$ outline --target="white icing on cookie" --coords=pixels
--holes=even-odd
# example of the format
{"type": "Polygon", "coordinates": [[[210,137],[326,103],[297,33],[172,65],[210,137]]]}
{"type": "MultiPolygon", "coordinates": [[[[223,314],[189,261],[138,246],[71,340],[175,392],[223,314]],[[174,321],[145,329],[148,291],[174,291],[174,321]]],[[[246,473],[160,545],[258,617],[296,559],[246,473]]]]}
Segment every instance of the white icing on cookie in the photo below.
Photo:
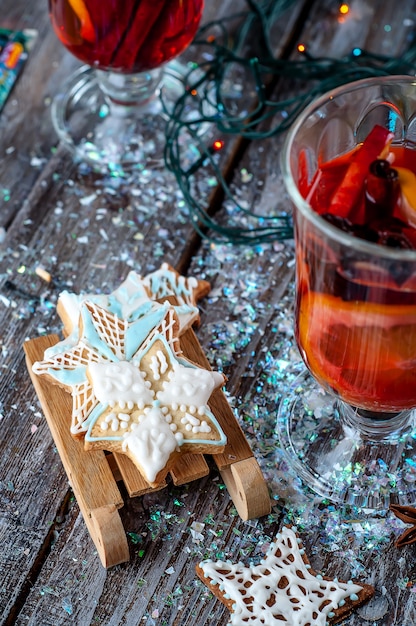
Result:
{"type": "Polygon", "coordinates": [[[357,595],[363,588],[353,583],[343,583],[336,580],[325,580],[321,577],[312,575],[302,557],[304,550],[299,548],[298,540],[295,533],[291,528],[284,527],[277,537],[265,559],[258,565],[247,567],[240,563],[234,564],[227,562],[206,560],[199,564],[204,575],[213,586],[218,585],[224,598],[234,601],[229,626],[241,626],[246,623],[252,626],[324,626],[333,615],[333,611],[344,604],[347,597],[357,601],[357,595]]]}
{"type": "Polygon", "coordinates": [[[117,405],[122,409],[126,408],[131,409],[135,406],[142,408],[152,403],[154,396],[154,391],[149,389],[150,383],[146,383],[145,378],[145,374],[138,367],[127,361],[121,360],[120,361],[107,363],[90,363],[87,369],[96,398],[102,403],[113,407],[117,405]]]}
{"type": "Polygon", "coordinates": [[[170,295],[174,295],[180,305],[184,305],[195,306],[196,300],[195,295],[198,288],[198,282],[196,278],[192,277],[188,278],[180,275],[166,263],[163,263],[159,269],[149,274],[142,279],[143,285],[148,288],[153,297],[158,299],[162,299],[170,295]]]}
{"type": "Polygon", "coordinates": [[[224,378],[220,373],[202,369],[196,370],[192,368],[184,366],[177,362],[169,374],[168,379],[163,384],[163,389],[157,393],[157,398],[163,403],[168,405],[179,406],[183,403],[186,408],[189,405],[196,405],[198,411],[204,410],[207,405],[208,400],[213,390],[224,382],[224,378]]]}
{"type": "Polygon", "coordinates": [[[127,429],[129,425],[130,419],[130,414],[120,413],[109,413],[100,423],[100,429],[103,431],[107,431],[110,427],[113,432],[117,432],[120,428],[123,429],[127,429]]]}
{"type": "Polygon", "coordinates": [[[158,473],[166,466],[170,456],[175,450],[178,444],[177,440],[159,407],[153,407],[145,412],[139,424],[133,424],[130,431],[125,433],[122,448],[124,451],[128,448],[130,452],[139,462],[145,476],[149,482],[154,482],[158,473]]]}
{"type": "Polygon", "coordinates": [[[165,356],[163,352],[159,350],[156,355],[153,356],[151,360],[150,367],[152,371],[154,379],[159,380],[162,375],[167,371],[168,367],[168,363],[165,356]]]}
{"type": "Polygon", "coordinates": [[[81,305],[82,332],[77,344],[61,353],[50,355],[43,361],[34,364],[33,369],[37,374],[46,374],[71,390],[73,401],[71,433],[85,435],[86,444],[104,448],[111,442],[110,449],[115,449],[118,441],[119,448],[127,452],[150,483],[165,465],[171,452],[185,443],[209,446],[224,446],[226,438],[217,420],[206,405],[213,389],[223,382],[223,376],[188,362],[184,365],[178,354],[177,321],[175,310],[168,302],[156,310],[149,310],[147,315],[130,323],[89,301],[81,305]]]}
{"type": "Polygon", "coordinates": [[[181,418],[181,423],[185,425],[185,430],[189,432],[198,433],[208,433],[212,431],[210,427],[205,420],[202,421],[197,418],[189,413],[185,412],[185,416],[181,418]]]}

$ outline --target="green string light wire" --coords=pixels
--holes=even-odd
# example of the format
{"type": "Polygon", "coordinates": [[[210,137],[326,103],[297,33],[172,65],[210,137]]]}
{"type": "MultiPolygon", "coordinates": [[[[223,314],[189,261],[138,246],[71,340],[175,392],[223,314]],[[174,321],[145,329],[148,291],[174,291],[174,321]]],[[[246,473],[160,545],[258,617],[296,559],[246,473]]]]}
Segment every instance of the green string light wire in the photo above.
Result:
{"type": "Polygon", "coordinates": [[[291,217],[288,213],[279,212],[275,215],[261,215],[243,205],[232,191],[226,167],[221,167],[221,151],[213,150],[212,136],[235,136],[240,143],[265,139],[287,130],[305,106],[319,95],[343,84],[363,78],[399,74],[415,75],[416,66],[416,44],[413,40],[402,56],[394,58],[376,54],[357,48],[343,58],[313,57],[306,51],[300,59],[279,59],[274,57],[270,35],[272,27],[297,0],[247,0],[247,10],[204,25],[193,44],[200,49],[199,57],[206,60],[192,64],[183,81],[186,88],[171,110],[165,109],[168,120],[166,130],[165,163],[175,176],[190,212],[193,226],[200,235],[215,242],[252,245],[288,239],[293,236],[291,217]],[[237,99],[230,97],[230,76],[238,76],[242,71],[256,94],[248,109],[237,110],[237,99]],[[210,178],[213,192],[219,195],[223,206],[227,206],[226,215],[209,214],[207,192],[199,191],[201,175],[206,179],[210,178]],[[278,84],[285,88],[285,83],[281,81],[297,82],[296,94],[276,101],[269,97],[273,87],[278,84]],[[254,36],[259,53],[250,57],[243,54],[248,40],[254,36]],[[229,34],[229,25],[237,21],[241,22],[237,34],[229,34]],[[195,158],[190,164],[188,154],[190,145],[195,158]]]}

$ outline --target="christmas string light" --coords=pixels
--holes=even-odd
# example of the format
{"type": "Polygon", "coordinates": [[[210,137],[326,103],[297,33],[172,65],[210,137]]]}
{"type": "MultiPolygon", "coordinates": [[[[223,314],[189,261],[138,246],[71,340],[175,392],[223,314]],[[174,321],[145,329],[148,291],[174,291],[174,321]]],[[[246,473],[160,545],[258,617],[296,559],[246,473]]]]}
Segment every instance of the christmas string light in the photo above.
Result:
{"type": "MultiPolygon", "coordinates": [[[[343,58],[315,57],[310,54],[304,41],[297,44],[298,58],[275,58],[270,35],[272,27],[297,0],[247,0],[248,10],[205,24],[193,44],[200,49],[197,57],[205,60],[191,65],[184,79],[185,91],[170,111],[166,110],[168,120],[166,130],[165,164],[174,174],[190,211],[194,228],[203,236],[217,242],[231,242],[237,244],[255,244],[292,238],[292,227],[290,215],[276,209],[276,214],[260,214],[243,203],[232,190],[234,167],[249,141],[266,139],[287,130],[305,106],[320,94],[346,83],[363,78],[397,74],[416,74],[416,46],[413,40],[404,54],[396,58],[372,53],[357,47],[343,58]],[[226,207],[225,215],[211,212],[206,192],[201,191],[201,173],[209,184],[216,201],[211,204],[226,207]],[[237,146],[232,163],[221,164],[221,157],[232,159],[223,148],[223,137],[229,135],[235,138],[237,146]],[[244,96],[252,92],[254,96],[248,106],[240,92],[232,93],[238,78],[233,81],[232,77],[244,75],[244,96]],[[296,89],[296,95],[282,96],[279,100],[272,99],[273,88],[279,83],[279,94],[294,92],[294,80],[302,89],[296,89]],[[251,56],[243,53],[250,41],[255,41],[257,54],[251,56]],[[229,28],[238,19],[241,24],[237,33],[230,34],[229,28]],[[189,148],[198,157],[190,162],[189,148]]],[[[337,14],[347,15],[349,7],[344,3],[337,14]]]]}
{"type": "Polygon", "coordinates": [[[213,144],[207,148],[207,154],[204,154],[195,161],[192,165],[186,172],[187,177],[188,177],[197,171],[203,165],[207,158],[209,154],[213,154],[218,151],[222,149],[224,145],[224,141],[218,139],[213,142],[213,144]]]}

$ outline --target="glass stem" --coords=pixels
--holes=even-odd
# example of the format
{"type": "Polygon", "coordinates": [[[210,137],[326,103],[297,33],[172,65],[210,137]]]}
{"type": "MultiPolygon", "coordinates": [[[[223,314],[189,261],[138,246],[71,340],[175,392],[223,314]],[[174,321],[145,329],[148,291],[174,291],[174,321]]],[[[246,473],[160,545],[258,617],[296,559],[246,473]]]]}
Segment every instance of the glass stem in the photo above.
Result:
{"type": "Polygon", "coordinates": [[[404,410],[396,413],[382,412],[373,412],[351,406],[341,401],[338,401],[338,408],[340,419],[344,429],[353,429],[358,431],[364,439],[380,442],[384,441],[389,442],[393,440],[398,439],[415,426],[415,411],[411,410],[404,410]]]}
{"type": "Polygon", "coordinates": [[[124,110],[126,115],[132,108],[146,106],[149,102],[158,96],[163,73],[163,68],[157,68],[151,71],[133,74],[126,74],[97,70],[97,77],[99,85],[106,96],[109,106],[122,114],[124,110]]]}

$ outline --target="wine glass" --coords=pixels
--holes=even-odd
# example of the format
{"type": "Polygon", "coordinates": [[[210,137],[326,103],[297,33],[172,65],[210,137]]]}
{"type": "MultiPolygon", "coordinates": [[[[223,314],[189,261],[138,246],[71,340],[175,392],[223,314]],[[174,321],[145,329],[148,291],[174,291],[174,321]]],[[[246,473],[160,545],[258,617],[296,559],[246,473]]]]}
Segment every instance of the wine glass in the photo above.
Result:
{"type": "Polygon", "coordinates": [[[150,161],[162,157],[164,134],[163,109],[159,95],[163,83],[167,102],[170,94],[173,101],[183,92],[183,86],[177,70],[166,71],[167,63],[177,57],[191,42],[198,28],[203,10],[203,0],[49,0],[50,18],[55,32],[62,44],[75,56],[88,65],[81,68],[71,76],[53,102],[52,117],[58,135],[80,160],[90,163],[98,171],[117,173],[143,167],[150,161]]]}
{"type": "MultiPolygon", "coordinates": [[[[351,504],[370,511],[386,510],[391,503],[412,505],[416,502],[416,230],[408,225],[408,217],[416,227],[416,209],[400,196],[405,188],[397,188],[397,171],[416,171],[416,79],[404,76],[367,78],[336,88],[315,101],[304,110],[288,133],[282,155],[283,179],[293,205],[296,259],[295,335],[301,356],[306,366],[290,387],[279,408],[277,423],[281,447],[294,470],[313,491],[333,502],[351,504]],[[367,190],[362,187],[362,163],[356,172],[348,166],[348,160],[373,130],[393,140],[382,163],[390,170],[395,167],[396,205],[404,212],[398,217],[383,209],[387,192],[374,204],[370,176],[366,174],[367,190]],[[356,194],[366,211],[375,211],[368,224],[355,208],[355,218],[329,214],[342,180],[346,204],[338,203],[341,214],[351,198],[348,194],[356,194]]],[[[416,177],[411,172],[409,189],[416,196],[416,177]]],[[[382,175],[376,182],[386,185],[382,175]]]]}

